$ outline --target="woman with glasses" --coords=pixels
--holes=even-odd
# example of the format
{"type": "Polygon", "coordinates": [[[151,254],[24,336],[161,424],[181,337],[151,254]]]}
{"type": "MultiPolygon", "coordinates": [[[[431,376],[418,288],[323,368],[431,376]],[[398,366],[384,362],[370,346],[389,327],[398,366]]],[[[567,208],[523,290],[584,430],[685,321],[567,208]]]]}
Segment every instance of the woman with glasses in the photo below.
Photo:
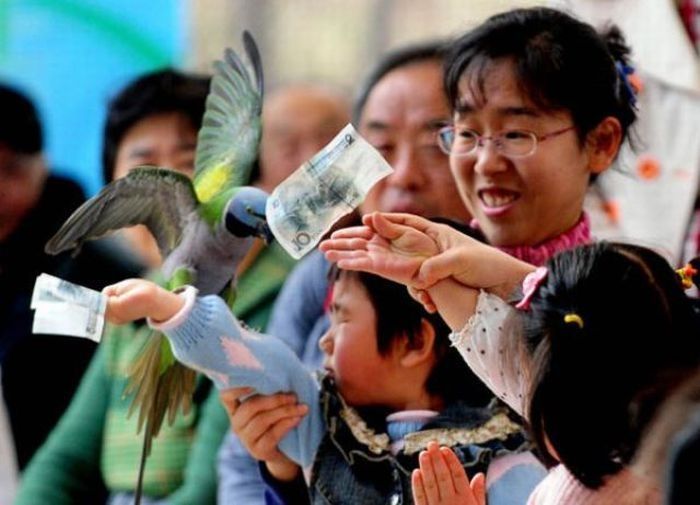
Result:
{"type": "Polygon", "coordinates": [[[537,246],[529,257],[520,258],[540,264],[558,247],[554,244],[561,236],[584,234],[588,239],[588,224],[582,209],[587,186],[592,179],[612,164],[631,124],[636,119],[634,90],[628,82],[628,50],[619,31],[614,27],[599,35],[592,27],[556,10],[537,8],[512,11],[493,17],[455,42],[446,61],[445,86],[453,113],[453,124],[440,131],[439,146],[450,155],[450,166],[461,196],[489,243],[507,249],[537,246]]]}

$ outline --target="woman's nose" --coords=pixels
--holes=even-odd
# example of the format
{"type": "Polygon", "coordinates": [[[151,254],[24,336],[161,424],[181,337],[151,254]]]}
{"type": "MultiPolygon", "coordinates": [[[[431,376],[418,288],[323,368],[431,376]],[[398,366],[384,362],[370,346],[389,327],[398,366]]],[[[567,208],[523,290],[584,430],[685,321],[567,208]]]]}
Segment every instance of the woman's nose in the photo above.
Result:
{"type": "Polygon", "coordinates": [[[473,155],[475,158],[474,171],[482,175],[489,175],[507,170],[509,160],[499,153],[495,142],[489,139],[485,141],[480,142],[473,155]]]}

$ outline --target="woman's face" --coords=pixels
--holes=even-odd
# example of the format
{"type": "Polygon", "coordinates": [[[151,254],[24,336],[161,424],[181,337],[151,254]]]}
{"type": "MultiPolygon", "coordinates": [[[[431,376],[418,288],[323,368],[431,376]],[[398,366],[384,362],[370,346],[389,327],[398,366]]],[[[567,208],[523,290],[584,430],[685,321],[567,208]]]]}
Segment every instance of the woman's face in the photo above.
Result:
{"type": "MultiPolygon", "coordinates": [[[[149,116],[134,124],[124,135],[119,145],[115,162],[114,179],[124,177],[134,168],[141,165],[152,165],[175,170],[191,177],[194,171],[194,161],[197,133],[186,116],[178,112],[169,112],[149,116]]],[[[140,225],[123,230],[124,237],[148,265],[154,267],[160,265],[161,257],[155,240],[145,226],[140,225]]]]}
{"type": "MultiPolygon", "coordinates": [[[[591,173],[589,147],[581,145],[575,128],[537,142],[537,149],[528,156],[516,158],[504,156],[497,151],[493,142],[487,140],[471,154],[459,157],[451,155],[450,166],[461,196],[490,243],[499,246],[534,245],[563,233],[574,225],[581,216],[584,198],[591,173]]],[[[574,126],[572,117],[568,111],[546,112],[540,109],[520,90],[510,60],[496,60],[487,67],[484,76],[483,94],[473,91],[468,74],[462,78],[454,119],[457,132],[468,129],[484,136],[490,136],[507,131],[518,130],[531,131],[539,137],[574,126]]]]}

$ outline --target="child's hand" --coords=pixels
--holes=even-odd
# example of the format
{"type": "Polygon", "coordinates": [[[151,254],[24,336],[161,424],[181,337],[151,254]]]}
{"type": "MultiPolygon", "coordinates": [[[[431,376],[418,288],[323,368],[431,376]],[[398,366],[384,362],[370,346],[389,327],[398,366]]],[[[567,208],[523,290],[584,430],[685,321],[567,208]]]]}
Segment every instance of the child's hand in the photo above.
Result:
{"type": "Polygon", "coordinates": [[[107,296],[107,305],[105,317],[111,323],[120,324],[148,317],[157,322],[168,320],[177,313],[184,304],[183,298],[165,289],[150,281],[142,279],[130,279],[105,287],[102,292],[107,296]]]}
{"type": "Polygon", "coordinates": [[[278,450],[279,443],[293,428],[297,426],[302,418],[308,411],[308,407],[297,403],[296,396],[292,394],[258,395],[252,396],[241,403],[240,398],[250,395],[253,391],[249,388],[235,388],[220,392],[220,398],[229,415],[232,430],[239,438],[246,449],[255,459],[265,462],[271,475],[279,480],[292,480],[297,474],[299,470],[298,466],[278,450]]]}
{"type": "Polygon", "coordinates": [[[430,236],[413,227],[390,221],[381,214],[377,213],[364,217],[365,226],[352,227],[339,230],[333,233],[331,238],[322,242],[319,248],[325,253],[329,261],[337,262],[340,268],[370,272],[409,286],[416,282],[416,277],[423,262],[428,258],[440,252],[438,246],[430,236]]]}
{"type": "Polygon", "coordinates": [[[421,452],[419,459],[420,469],[413,470],[412,479],[412,489],[416,505],[486,505],[485,478],[482,473],[477,474],[470,482],[463,467],[457,457],[451,449],[444,447],[440,448],[436,442],[430,442],[426,451],[421,452]]]}

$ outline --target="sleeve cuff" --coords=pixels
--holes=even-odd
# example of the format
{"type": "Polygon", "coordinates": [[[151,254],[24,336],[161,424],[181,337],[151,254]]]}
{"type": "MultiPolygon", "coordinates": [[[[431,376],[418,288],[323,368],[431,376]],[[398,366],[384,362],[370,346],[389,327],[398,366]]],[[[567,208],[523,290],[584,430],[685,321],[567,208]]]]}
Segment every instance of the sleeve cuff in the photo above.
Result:
{"type": "Polygon", "coordinates": [[[169,319],[161,322],[156,322],[149,318],[147,320],[148,324],[152,329],[160,331],[172,330],[180,325],[184,322],[194,306],[198,292],[197,288],[188,285],[177,289],[173,292],[184,298],[185,302],[178,312],[169,319]]]}

